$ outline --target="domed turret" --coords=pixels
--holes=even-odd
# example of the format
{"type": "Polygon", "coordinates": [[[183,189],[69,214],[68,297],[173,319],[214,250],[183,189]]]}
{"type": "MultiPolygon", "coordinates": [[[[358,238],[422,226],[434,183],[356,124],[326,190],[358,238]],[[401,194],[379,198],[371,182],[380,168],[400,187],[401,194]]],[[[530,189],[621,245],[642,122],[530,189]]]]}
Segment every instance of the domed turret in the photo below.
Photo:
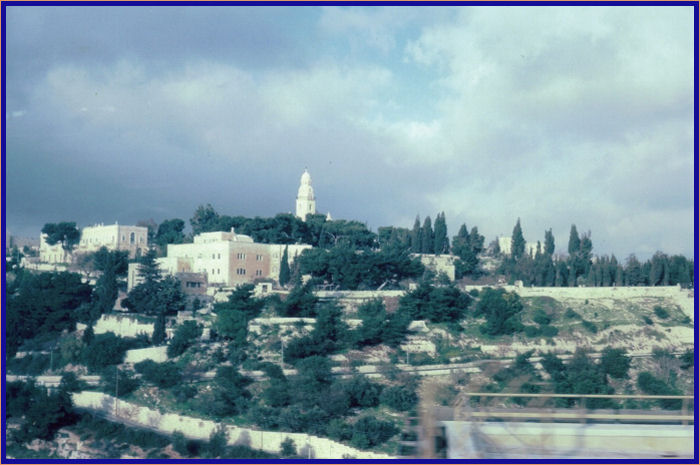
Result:
{"type": "Polygon", "coordinates": [[[301,177],[296,202],[296,216],[305,221],[307,214],[315,214],[316,210],[315,199],[312,185],[311,184],[311,177],[306,168],[301,177]]]}

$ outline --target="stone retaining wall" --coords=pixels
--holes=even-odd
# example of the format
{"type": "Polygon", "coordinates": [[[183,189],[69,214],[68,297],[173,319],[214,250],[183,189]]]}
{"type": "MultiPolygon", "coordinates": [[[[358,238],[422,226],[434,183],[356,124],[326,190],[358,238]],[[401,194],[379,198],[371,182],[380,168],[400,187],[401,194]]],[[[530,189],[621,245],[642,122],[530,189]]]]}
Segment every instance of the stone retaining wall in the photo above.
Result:
{"type": "MultiPolygon", "coordinates": [[[[73,404],[77,407],[101,412],[127,424],[142,426],[169,435],[176,431],[180,431],[188,438],[207,441],[214,430],[218,427],[219,423],[213,421],[170,413],[162,413],[121,400],[116,401],[114,397],[100,392],[84,391],[72,395],[73,404]]],[[[225,425],[229,445],[244,445],[253,449],[262,450],[273,453],[279,453],[283,441],[289,437],[294,441],[298,453],[305,458],[326,459],[341,459],[351,457],[359,459],[392,459],[390,455],[359,450],[331,440],[301,433],[290,433],[275,431],[263,431],[237,427],[232,425],[225,425]]]]}

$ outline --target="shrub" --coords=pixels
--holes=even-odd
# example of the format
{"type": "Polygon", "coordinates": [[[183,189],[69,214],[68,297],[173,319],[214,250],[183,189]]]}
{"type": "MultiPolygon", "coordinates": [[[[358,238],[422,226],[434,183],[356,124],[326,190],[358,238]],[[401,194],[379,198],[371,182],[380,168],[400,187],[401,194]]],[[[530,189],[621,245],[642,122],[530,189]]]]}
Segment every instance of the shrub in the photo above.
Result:
{"type": "Polygon", "coordinates": [[[653,325],[654,323],[652,319],[651,318],[647,316],[643,316],[643,321],[648,325],[653,325]]]}
{"type": "Polygon", "coordinates": [[[544,337],[553,337],[557,335],[558,333],[558,328],[555,327],[551,325],[543,325],[540,327],[541,333],[544,337]]]}
{"type": "Polygon", "coordinates": [[[569,307],[568,307],[563,315],[567,318],[572,319],[582,319],[581,315],[569,307]]]}
{"type": "Polygon", "coordinates": [[[585,329],[594,334],[598,333],[598,329],[595,324],[591,322],[586,320],[582,320],[582,324],[585,329]]]}
{"type": "Polygon", "coordinates": [[[536,326],[532,325],[526,325],[525,327],[524,325],[524,330],[526,337],[538,337],[541,333],[540,329],[536,326]]]}
{"type": "Polygon", "coordinates": [[[169,358],[177,357],[178,356],[185,352],[188,347],[202,335],[202,327],[194,321],[190,320],[184,322],[182,325],[178,326],[167,349],[167,354],[169,358]]]}
{"type": "Polygon", "coordinates": [[[134,367],[143,377],[147,381],[154,384],[160,388],[170,388],[182,381],[182,375],[180,370],[176,364],[172,362],[157,363],[151,360],[145,360],[134,365],[134,367]]]}
{"type": "MultiPolygon", "coordinates": [[[[650,372],[643,371],[638,376],[637,384],[640,390],[649,395],[678,395],[681,393],[667,384],[662,380],[653,376],[650,372]]],[[[671,399],[663,399],[658,401],[660,406],[665,409],[681,409],[681,400],[671,399]]]]}
{"type": "Polygon", "coordinates": [[[418,402],[418,397],[413,387],[413,389],[408,386],[403,385],[401,386],[396,386],[385,388],[380,395],[380,402],[397,411],[407,411],[413,408],[418,402]]]}
{"type": "Polygon", "coordinates": [[[91,343],[84,348],[82,359],[90,371],[98,371],[108,366],[122,363],[126,351],[129,347],[129,341],[123,339],[108,331],[107,333],[95,335],[91,343]]]}
{"type": "Polygon", "coordinates": [[[379,420],[372,416],[366,416],[359,419],[353,426],[353,434],[351,440],[352,445],[362,449],[366,449],[383,443],[399,432],[399,429],[392,423],[379,420]]]}
{"type": "Polygon", "coordinates": [[[117,393],[120,398],[124,397],[136,390],[140,385],[140,380],[135,377],[135,373],[130,370],[119,370],[115,367],[110,367],[103,370],[101,374],[101,383],[103,391],[108,394],[113,395],[117,393]]]}
{"type": "Polygon", "coordinates": [[[669,315],[668,311],[664,308],[660,306],[654,306],[653,310],[657,317],[661,318],[662,319],[666,319],[670,316],[669,315]]]}
{"type": "Polygon", "coordinates": [[[631,362],[629,357],[625,353],[624,349],[614,349],[610,347],[606,347],[603,351],[600,363],[603,372],[614,378],[622,379],[628,377],[628,372],[631,362]]]}
{"type": "Polygon", "coordinates": [[[293,457],[297,455],[297,452],[295,442],[290,437],[286,437],[281,443],[280,452],[281,457],[293,457]]]}
{"type": "Polygon", "coordinates": [[[225,454],[228,437],[227,431],[224,425],[219,425],[211,434],[206,449],[206,455],[210,458],[214,458],[223,456],[225,454]]]}
{"type": "Polygon", "coordinates": [[[686,369],[690,368],[694,366],[694,350],[689,348],[686,352],[679,357],[681,361],[681,367],[682,369],[686,369]]]}
{"type": "Polygon", "coordinates": [[[533,317],[533,321],[541,325],[547,325],[552,321],[552,317],[545,312],[545,311],[541,309],[537,309],[534,313],[533,317]]]}

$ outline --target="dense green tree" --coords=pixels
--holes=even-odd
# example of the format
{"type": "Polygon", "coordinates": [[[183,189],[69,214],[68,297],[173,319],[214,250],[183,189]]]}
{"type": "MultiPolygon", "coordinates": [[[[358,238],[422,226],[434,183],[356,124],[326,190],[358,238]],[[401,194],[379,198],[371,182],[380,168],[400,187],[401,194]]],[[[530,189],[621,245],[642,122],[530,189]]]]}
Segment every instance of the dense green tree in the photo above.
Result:
{"type": "Polygon", "coordinates": [[[358,315],[363,322],[353,333],[354,344],[359,348],[384,343],[392,346],[396,346],[402,342],[406,335],[408,326],[411,320],[410,316],[404,312],[395,312],[388,314],[381,300],[377,299],[366,302],[358,308],[358,315]]]}
{"type": "Polygon", "coordinates": [[[380,247],[384,249],[398,249],[402,251],[411,251],[411,236],[412,232],[406,228],[388,226],[378,228],[378,242],[380,247]]]}
{"type": "Polygon", "coordinates": [[[193,217],[189,220],[194,234],[199,234],[203,232],[211,232],[219,229],[219,214],[214,209],[210,203],[205,206],[201,204],[196,210],[193,217]]]}
{"type": "Polygon", "coordinates": [[[154,241],[158,246],[162,254],[165,254],[167,248],[167,244],[178,244],[183,243],[185,239],[184,232],[183,233],[185,224],[183,219],[175,219],[165,220],[158,226],[154,241]]]}
{"type": "Polygon", "coordinates": [[[493,336],[503,334],[510,334],[521,331],[523,327],[520,321],[520,316],[523,306],[519,296],[513,292],[507,292],[503,289],[484,288],[480,293],[474,314],[474,316],[482,316],[486,317],[486,323],[479,328],[485,334],[493,336]]]}
{"type": "Polygon", "coordinates": [[[101,274],[96,283],[93,296],[95,309],[92,316],[91,320],[96,319],[100,313],[111,313],[118,296],[118,277],[126,275],[128,265],[128,251],[108,251],[105,247],[101,247],[93,256],[95,267],[101,274]]]}
{"type": "Polygon", "coordinates": [[[516,261],[520,259],[524,255],[525,251],[525,247],[526,243],[523,235],[520,223],[520,218],[518,218],[513,230],[511,241],[511,254],[512,258],[516,261]]]}
{"type": "Polygon", "coordinates": [[[650,286],[657,286],[662,285],[664,286],[669,285],[668,257],[658,250],[652,257],[650,261],[651,263],[648,281],[650,286]]]}
{"type": "Polygon", "coordinates": [[[169,358],[176,357],[180,355],[198,339],[202,334],[202,326],[195,321],[191,320],[187,320],[177,327],[167,349],[167,354],[169,358]]]}
{"type": "Polygon", "coordinates": [[[610,347],[606,347],[602,353],[600,364],[602,371],[606,374],[614,378],[621,379],[627,378],[631,362],[630,358],[626,354],[624,349],[617,349],[610,347]]]}
{"type": "Polygon", "coordinates": [[[311,283],[302,285],[298,285],[293,288],[287,296],[285,300],[280,302],[277,306],[276,310],[279,315],[285,317],[314,317],[316,314],[316,306],[318,302],[318,298],[313,294],[313,287],[311,283]]]}
{"type": "Polygon", "coordinates": [[[361,449],[367,449],[383,443],[399,432],[399,430],[393,423],[376,419],[375,417],[368,415],[362,417],[353,424],[353,434],[351,440],[352,445],[361,449]]]}
{"type": "Polygon", "coordinates": [[[629,286],[635,286],[639,285],[643,283],[642,278],[642,270],[641,265],[634,254],[631,254],[627,260],[625,273],[626,283],[629,286]]]}
{"type": "Polygon", "coordinates": [[[416,289],[404,295],[400,300],[398,312],[408,315],[413,319],[427,319],[435,323],[444,322],[451,324],[454,328],[459,329],[459,321],[464,318],[471,299],[468,294],[462,292],[458,289],[450,286],[446,287],[435,287],[428,283],[421,283],[416,289]]]}
{"type": "Polygon", "coordinates": [[[108,366],[122,363],[126,351],[130,347],[129,342],[111,332],[100,334],[96,334],[90,344],[84,348],[83,355],[83,361],[90,371],[94,371],[101,370],[108,366]]]}
{"type": "Polygon", "coordinates": [[[419,399],[416,390],[416,386],[411,383],[384,388],[380,396],[380,402],[397,411],[408,411],[415,407],[418,403],[419,399]]]}
{"type": "Polygon", "coordinates": [[[143,379],[161,388],[167,389],[173,387],[177,384],[182,381],[182,374],[180,369],[177,364],[170,362],[157,363],[152,360],[145,360],[134,365],[135,370],[142,375],[143,379]]]}
{"type": "Polygon", "coordinates": [[[122,370],[115,366],[110,366],[101,370],[100,377],[100,381],[101,389],[106,393],[112,396],[116,396],[122,398],[126,397],[140,387],[141,383],[140,379],[135,374],[132,370],[122,370]]]}
{"type": "Polygon", "coordinates": [[[82,282],[81,276],[77,274],[65,272],[61,273],[29,273],[23,274],[21,280],[15,284],[16,289],[6,289],[5,325],[6,347],[8,355],[14,354],[25,339],[60,333],[64,330],[72,331],[81,316],[79,309],[89,304],[91,300],[91,289],[89,285],[82,282]]]}
{"type": "Polygon", "coordinates": [[[76,227],[76,222],[61,222],[59,223],[48,223],[44,225],[41,232],[46,235],[45,242],[50,245],[60,244],[65,253],[70,253],[73,249],[80,241],[81,233],[76,227]]]}
{"type": "Polygon", "coordinates": [[[154,326],[154,330],[152,334],[151,338],[153,345],[159,345],[165,342],[166,336],[165,326],[166,327],[165,313],[159,313],[156,318],[154,326]]]}
{"type": "Polygon", "coordinates": [[[250,405],[251,393],[245,388],[252,383],[252,379],[242,375],[233,366],[220,366],[217,370],[211,395],[205,404],[208,412],[218,418],[235,415],[245,412],[250,405]]]}
{"type": "MultiPolygon", "coordinates": [[[[638,374],[637,385],[642,392],[649,395],[662,395],[660,396],[682,395],[681,391],[669,385],[661,379],[656,377],[649,372],[645,371],[638,374]]],[[[660,406],[665,409],[671,409],[675,410],[681,408],[681,400],[673,399],[662,399],[658,401],[660,406]]]]}
{"type": "Polygon", "coordinates": [[[62,389],[50,393],[45,387],[36,386],[33,381],[28,383],[20,382],[7,383],[5,401],[6,408],[5,412],[6,418],[12,418],[19,421],[19,426],[10,432],[12,439],[20,443],[26,443],[36,439],[49,440],[53,439],[57,431],[62,427],[74,423],[77,418],[73,410],[71,399],[69,393],[62,389]]]}
{"type": "Polygon", "coordinates": [[[161,272],[155,260],[155,249],[150,249],[141,259],[139,271],[143,281],[132,289],[121,305],[133,312],[154,315],[174,314],[185,309],[185,298],[179,281],[172,276],[162,277],[161,272]]]}

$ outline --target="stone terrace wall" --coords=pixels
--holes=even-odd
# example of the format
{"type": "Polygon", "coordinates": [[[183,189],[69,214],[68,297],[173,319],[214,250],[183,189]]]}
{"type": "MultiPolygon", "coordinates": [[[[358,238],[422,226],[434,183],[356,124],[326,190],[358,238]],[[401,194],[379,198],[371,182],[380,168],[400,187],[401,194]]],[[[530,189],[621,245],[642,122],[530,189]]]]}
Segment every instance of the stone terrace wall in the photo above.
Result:
{"type": "MultiPolygon", "coordinates": [[[[192,439],[207,440],[219,424],[213,421],[169,413],[163,413],[120,400],[116,403],[114,397],[100,392],[85,391],[72,394],[73,403],[77,407],[105,413],[112,419],[134,426],[138,425],[170,435],[175,431],[180,431],[187,437],[192,439]]],[[[347,457],[354,457],[360,459],[392,459],[390,455],[359,450],[331,440],[301,433],[290,433],[275,431],[263,431],[237,427],[232,425],[225,425],[228,435],[228,445],[244,445],[254,449],[275,453],[279,453],[283,441],[288,437],[294,441],[298,453],[305,458],[340,459],[347,457]]]]}

